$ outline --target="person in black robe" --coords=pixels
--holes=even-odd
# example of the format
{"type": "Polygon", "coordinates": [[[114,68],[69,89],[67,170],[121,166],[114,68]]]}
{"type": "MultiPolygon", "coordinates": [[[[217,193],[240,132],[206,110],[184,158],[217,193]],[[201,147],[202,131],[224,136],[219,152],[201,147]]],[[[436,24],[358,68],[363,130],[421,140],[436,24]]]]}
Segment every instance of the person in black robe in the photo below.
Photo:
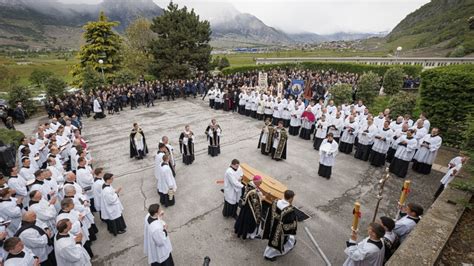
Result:
{"type": "Polygon", "coordinates": [[[283,126],[283,122],[281,119],[278,123],[278,126],[274,129],[271,152],[272,158],[273,159],[279,161],[286,158],[287,145],[288,135],[286,130],[283,126]]]}
{"type": "Polygon", "coordinates": [[[130,135],[130,158],[143,159],[143,157],[145,157],[148,152],[148,150],[144,133],[137,123],[133,123],[133,128],[130,135]]]}
{"type": "Polygon", "coordinates": [[[262,154],[265,155],[269,155],[271,151],[273,142],[273,136],[274,128],[271,122],[271,118],[267,118],[265,122],[265,125],[262,129],[259,140],[257,148],[259,148],[260,149],[262,154]]]}
{"type": "Polygon", "coordinates": [[[278,256],[284,255],[294,248],[296,241],[295,237],[297,229],[297,216],[294,208],[292,204],[295,194],[292,190],[286,190],[284,193],[284,198],[273,202],[271,208],[267,213],[264,226],[262,239],[268,239],[269,241],[264,253],[264,257],[266,260],[275,261],[278,256]]]}
{"type": "Polygon", "coordinates": [[[250,238],[253,239],[259,235],[260,223],[262,212],[262,197],[259,188],[262,182],[262,176],[255,175],[250,183],[245,188],[244,196],[241,200],[241,204],[242,206],[238,217],[234,226],[234,230],[238,237],[244,239],[250,238]]]}
{"type": "Polygon", "coordinates": [[[222,131],[221,127],[217,124],[216,119],[212,119],[210,124],[206,129],[205,133],[209,142],[208,150],[208,154],[212,156],[213,157],[218,156],[220,153],[220,136],[222,131]]]}
{"type": "Polygon", "coordinates": [[[180,151],[182,155],[183,159],[183,164],[188,165],[192,164],[195,158],[194,153],[194,133],[190,130],[190,126],[186,124],[184,132],[182,132],[179,138],[180,147],[180,151]]]}

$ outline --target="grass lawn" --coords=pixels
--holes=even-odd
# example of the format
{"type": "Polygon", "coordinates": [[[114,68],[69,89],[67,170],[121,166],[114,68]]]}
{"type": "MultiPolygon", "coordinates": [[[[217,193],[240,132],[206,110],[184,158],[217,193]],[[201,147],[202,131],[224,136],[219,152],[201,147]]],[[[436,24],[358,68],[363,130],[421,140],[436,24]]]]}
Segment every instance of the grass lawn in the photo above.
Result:
{"type": "Polygon", "coordinates": [[[70,73],[71,67],[79,61],[76,58],[67,60],[48,57],[34,58],[23,58],[17,61],[9,58],[1,57],[0,55],[0,65],[4,65],[7,69],[20,78],[20,83],[25,85],[29,85],[29,77],[32,72],[37,69],[48,70],[54,73],[58,76],[62,78],[67,82],[72,81],[72,77],[70,73]],[[28,62],[28,64],[18,64],[18,62],[28,62]]]}
{"type": "Polygon", "coordinates": [[[255,58],[266,58],[299,57],[354,57],[358,56],[365,57],[371,56],[376,57],[382,57],[387,55],[385,51],[369,51],[347,50],[318,49],[320,50],[307,51],[299,50],[279,51],[275,51],[263,53],[241,53],[221,55],[214,55],[217,56],[224,56],[228,58],[230,63],[232,67],[250,65],[255,65],[255,58]]]}

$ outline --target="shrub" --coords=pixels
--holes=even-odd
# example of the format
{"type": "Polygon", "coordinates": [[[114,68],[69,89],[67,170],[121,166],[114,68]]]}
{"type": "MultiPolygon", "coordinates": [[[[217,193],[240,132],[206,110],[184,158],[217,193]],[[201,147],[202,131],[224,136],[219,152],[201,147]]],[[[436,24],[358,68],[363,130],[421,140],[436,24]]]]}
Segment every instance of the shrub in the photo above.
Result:
{"type": "Polygon", "coordinates": [[[413,118],[413,111],[415,110],[417,98],[417,93],[401,91],[397,94],[391,97],[388,103],[388,108],[390,108],[392,117],[396,117],[405,115],[406,114],[410,114],[413,118]]]}
{"type": "Polygon", "coordinates": [[[383,112],[388,107],[390,99],[390,97],[386,96],[377,96],[373,101],[371,104],[367,105],[371,114],[373,114],[373,116],[377,116],[379,112],[383,112]]]}
{"type": "Polygon", "coordinates": [[[32,98],[32,94],[29,88],[26,87],[21,85],[14,85],[9,93],[9,104],[12,109],[16,108],[17,104],[17,102],[22,102],[23,107],[29,116],[35,112],[36,108],[34,102],[30,99],[32,98]]]}
{"type": "Polygon", "coordinates": [[[53,97],[60,96],[64,95],[66,86],[67,86],[66,82],[60,78],[52,76],[45,80],[44,85],[46,89],[47,94],[49,97],[53,97]]]}
{"type": "Polygon", "coordinates": [[[403,81],[404,73],[402,69],[398,67],[394,67],[386,71],[383,80],[383,90],[386,95],[394,95],[398,93],[403,86],[403,81]]]}
{"type": "Polygon", "coordinates": [[[377,74],[372,72],[368,72],[368,73],[363,74],[359,79],[357,87],[356,100],[361,100],[363,101],[365,105],[371,105],[375,97],[379,94],[380,88],[380,82],[379,84],[380,79],[378,75],[377,74]]]}
{"type": "Polygon", "coordinates": [[[335,105],[340,105],[344,103],[348,103],[352,102],[352,86],[348,84],[337,84],[331,88],[330,91],[333,99],[335,103],[335,105]]]}
{"type": "Polygon", "coordinates": [[[464,140],[463,133],[467,128],[467,115],[474,112],[474,65],[457,65],[437,68],[426,71],[422,73],[422,83],[420,89],[420,107],[427,115],[433,127],[439,127],[443,136],[443,144],[459,148],[464,140]]]}
{"type": "Polygon", "coordinates": [[[25,136],[21,131],[11,130],[3,128],[0,128],[0,141],[1,141],[5,144],[11,144],[13,145],[15,149],[17,149],[20,143],[21,139],[25,136]]]}

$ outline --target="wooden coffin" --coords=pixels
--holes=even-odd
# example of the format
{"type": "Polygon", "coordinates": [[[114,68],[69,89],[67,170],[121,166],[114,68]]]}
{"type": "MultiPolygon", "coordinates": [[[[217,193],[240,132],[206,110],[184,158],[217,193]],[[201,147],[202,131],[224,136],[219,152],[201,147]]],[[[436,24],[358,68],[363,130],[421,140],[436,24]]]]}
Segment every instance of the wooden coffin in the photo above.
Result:
{"type": "Polygon", "coordinates": [[[260,175],[262,178],[262,183],[260,189],[265,196],[265,201],[271,204],[274,200],[283,199],[284,197],[284,193],[287,189],[287,187],[277,180],[267,175],[252,167],[245,163],[241,163],[240,166],[243,171],[242,183],[247,184],[252,180],[255,175],[260,175]]]}

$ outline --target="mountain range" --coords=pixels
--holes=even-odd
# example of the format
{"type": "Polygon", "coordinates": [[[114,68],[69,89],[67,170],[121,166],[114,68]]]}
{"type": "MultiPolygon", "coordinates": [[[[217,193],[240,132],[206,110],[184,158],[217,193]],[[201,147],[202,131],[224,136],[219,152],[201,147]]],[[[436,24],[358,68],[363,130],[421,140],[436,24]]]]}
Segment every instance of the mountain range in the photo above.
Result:
{"type": "MultiPolygon", "coordinates": [[[[45,48],[61,48],[78,49],[82,41],[82,26],[89,21],[96,20],[100,11],[104,11],[110,20],[121,22],[116,29],[119,33],[124,31],[129,24],[138,17],[152,18],[163,14],[163,9],[151,0],[104,0],[98,4],[67,4],[54,0],[0,0],[0,47],[5,49],[12,48],[32,49],[45,48]]],[[[351,40],[376,36],[381,34],[355,33],[339,33],[328,35],[320,35],[313,33],[302,33],[292,34],[269,26],[253,15],[246,13],[241,13],[230,4],[226,3],[214,3],[211,10],[208,5],[195,2],[192,6],[201,17],[210,21],[212,30],[212,45],[216,47],[280,46],[289,46],[297,44],[312,43],[340,40],[351,40]]]]}

